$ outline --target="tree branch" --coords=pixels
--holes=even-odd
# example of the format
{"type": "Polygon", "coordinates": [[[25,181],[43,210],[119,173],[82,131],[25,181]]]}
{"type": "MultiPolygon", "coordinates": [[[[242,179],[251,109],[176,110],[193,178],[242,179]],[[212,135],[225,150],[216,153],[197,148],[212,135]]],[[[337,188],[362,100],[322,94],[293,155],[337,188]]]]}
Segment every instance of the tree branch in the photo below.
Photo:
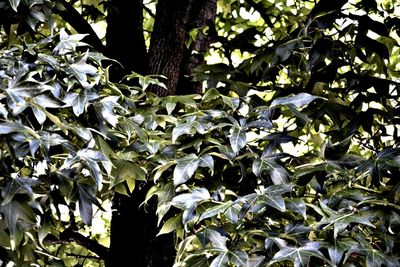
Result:
{"type": "Polygon", "coordinates": [[[100,39],[95,32],[91,26],[84,18],[71,4],[64,0],[58,1],[63,5],[64,9],[63,10],[59,9],[54,12],[57,13],[61,16],[61,18],[71,25],[77,32],[85,34],[89,34],[84,40],[95,49],[99,52],[105,52],[105,47],[100,39]]]}
{"type": "Polygon", "coordinates": [[[52,244],[62,244],[74,242],[83,247],[94,253],[104,260],[108,258],[109,256],[109,249],[106,247],[91,239],[90,238],[85,236],[78,232],[74,231],[70,229],[66,229],[61,233],[59,238],[57,238],[53,236],[49,236],[45,238],[45,242],[52,244]]]}
{"type": "Polygon", "coordinates": [[[274,28],[274,25],[268,15],[266,11],[264,6],[262,5],[262,1],[261,1],[257,3],[252,0],[246,0],[245,2],[251,7],[253,8],[260,13],[260,15],[268,26],[271,28],[274,28]]]}
{"type": "Polygon", "coordinates": [[[155,18],[155,15],[150,8],[149,8],[145,5],[143,5],[143,9],[153,18],[155,18]]]}

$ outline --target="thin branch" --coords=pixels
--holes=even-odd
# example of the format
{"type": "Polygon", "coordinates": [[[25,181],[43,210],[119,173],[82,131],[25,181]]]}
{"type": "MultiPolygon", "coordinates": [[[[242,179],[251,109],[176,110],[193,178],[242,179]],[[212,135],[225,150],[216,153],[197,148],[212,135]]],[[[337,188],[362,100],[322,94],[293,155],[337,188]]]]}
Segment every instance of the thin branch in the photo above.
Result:
{"type": "Polygon", "coordinates": [[[246,2],[249,6],[253,8],[260,13],[260,15],[268,26],[271,28],[274,28],[274,24],[273,24],[266,11],[264,6],[262,5],[262,1],[261,1],[257,3],[252,0],[246,0],[246,2]]]}
{"type": "Polygon", "coordinates": [[[67,256],[86,259],[103,260],[100,258],[95,256],[89,255],[83,255],[72,253],[66,253],[67,256]]]}
{"type": "Polygon", "coordinates": [[[109,256],[109,248],[108,248],[89,238],[77,232],[70,229],[66,229],[61,233],[59,238],[53,237],[55,236],[50,236],[46,237],[45,242],[52,244],[62,244],[74,242],[83,247],[94,253],[104,260],[108,258],[109,256]]]}
{"type": "Polygon", "coordinates": [[[105,47],[100,39],[95,32],[91,26],[78,11],[74,8],[72,4],[64,0],[59,1],[65,9],[61,10],[56,10],[55,13],[58,13],[61,17],[64,20],[68,23],[78,32],[84,34],[90,34],[84,40],[95,49],[100,52],[105,52],[105,47]]]}
{"type": "Polygon", "coordinates": [[[155,18],[155,15],[150,8],[149,8],[145,5],[143,5],[144,10],[153,18],[155,18]]]}

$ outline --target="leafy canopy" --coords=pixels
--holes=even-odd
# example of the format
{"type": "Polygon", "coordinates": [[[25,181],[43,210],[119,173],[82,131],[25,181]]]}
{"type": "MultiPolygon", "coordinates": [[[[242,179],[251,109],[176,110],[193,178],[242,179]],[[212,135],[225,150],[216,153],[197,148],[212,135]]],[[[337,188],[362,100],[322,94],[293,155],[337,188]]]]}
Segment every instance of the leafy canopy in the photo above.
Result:
{"type": "MultiPolygon", "coordinates": [[[[157,196],[157,213],[161,235],[173,232],[176,240],[176,266],[283,266],[289,263],[295,266],[338,266],[346,264],[357,266],[397,266],[399,262],[399,167],[398,128],[399,114],[398,19],[392,11],[398,8],[396,1],[359,1],[330,11],[307,2],[270,1],[221,1],[216,27],[220,38],[209,54],[220,53],[223,63],[200,66],[194,76],[195,80],[207,82],[205,94],[159,97],[145,90],[150,83],[162,85],[154,76],[128,75],[141,86],[110,82],[108,77],[107,58],[85,46],[82,34],[70,34],[53,26],[50,2],[32,2],[33,9],[24,9],[28,1],[3,1],[0,7],[9,10],[10,16],[24,12],[25,21],[7,26],[21,29],[20,38],[13,37],[13,31],[3,33],[7,38],[0,52],[0,175],[1,197],[0,243],[8,258],[20,266],[36,263],[42,265],[101,264],[101,259],[78,257],[85,255],[102,255],[103,246],[81,248],[89,234],[95,214],[101,214],[116,192],[129,195],[138,183],[154,183],[143,204],[157,196]],[[22,29],[22,24],[37,30],[37,22],[47,23],[43,30],[49,37],[40,40],[22,29]]],[[[89,236],[107,246],[104,236],[89,236]]]]}

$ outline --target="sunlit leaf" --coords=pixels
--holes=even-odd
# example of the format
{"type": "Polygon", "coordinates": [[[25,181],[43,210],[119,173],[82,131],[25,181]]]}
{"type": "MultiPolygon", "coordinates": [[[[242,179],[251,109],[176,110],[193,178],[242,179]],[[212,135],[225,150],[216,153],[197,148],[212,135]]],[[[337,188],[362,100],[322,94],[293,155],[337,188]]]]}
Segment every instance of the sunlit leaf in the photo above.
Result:
{"type": "Polygon", "coordinates": [[[303,246],[299,247],[295,247],[287,246],[282,248],[277,252],[269,263],[269,266],[275,263],[289,260],[293,263],[295,267],[308,266],[311,257],[314,257],[322,259],[325,262],[332,265],[330,261],[324,257],[324,255],[319,250],[321,246],[319,242],[309,242],[303,246]]]}
{"type": "Polygon", "coordinates": [[[273,100],[271,104],[271,107],[282,105],[284,106],[291,105],[297,108],[302,107],[309,104],[316,99],[324,99],[324,98],[317,96],[311,95],[307,93],[300,93],[298,94],[293,96],[278,98],[273,100]]]}
{"type": "Polygon", "coordinates": [[[183,183],[190,179],[199,166],[199,160],[197,156],[193,154],[190,154],[185,157],[177,160],[177,164],[174,169],[173,175],[174,185],[178,185],[183,183]]]}
{"type": "Polygon", "coordinates": [[[230,142],[232,150],[236,153],[238,153],[240,149],[244,147],[246,144],[246,132],[243,130],[237,127],[233,127],[230,137],[230,142]]]}

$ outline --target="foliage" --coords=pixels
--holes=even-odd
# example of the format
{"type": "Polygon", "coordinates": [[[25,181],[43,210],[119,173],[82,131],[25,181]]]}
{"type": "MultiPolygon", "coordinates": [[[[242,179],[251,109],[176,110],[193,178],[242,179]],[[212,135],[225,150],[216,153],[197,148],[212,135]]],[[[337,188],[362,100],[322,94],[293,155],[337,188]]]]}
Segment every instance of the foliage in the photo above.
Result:
{"type": "MultiPolygon", "coordinates": [[[[382,266],[399,265],[400,189],[399,177],[400,153],[398,145],[399,96],[398,69],[398,27],[390,10],[395,5],[369,5],[367,0],[343,7],[343,11],[325,10],[316,13],[314,5],[296,3],[292,6],[283,6],[284,1],[259,1],[261,6],[249,1],[221,1],[221,5],[230,8],[230,12],[220,11],[217,26],[221,43],[214,48],[226,59],[222,63],[198,67],[194,80],[207,81],[208,87],[204,94],[160,97],[146,90],[149,84],[163,85],[153,76],[144,76],[134,73],[125,78],[135,80],[139,86],[109,82],[108,69],[101,64],[108,58],[86,49],[82,34],[71,34],[61,31],[56,36],[34,41],[29,38],[16,40],[0,52],[0,70],[0,169],[1,203],[0,238],[1,246],[19,267],[33,262],[43,265],[101,264],[103,246],[89,247],[87,237],[95,210],[99,214],[115,192],[130,195],[139,183],[152,183],[143,206],[156,196],[160,235],[174,232],[176,241],[176,266],[382,266]],[[252,22],[237,15],[245,10],[255,13],[255,8],[265,10],[271,15],[252,22]],[[245,31],[253,37],[264,34],[260,43],[244,38],[245,31]],[[238,63],[233,60],[238,49],[242,56],[238,63]],[[236,40],[250,41],[246,45],[236,40]]],[[[12,9],[17,10],[18,1],[9,1],[12,9]]],[[[100,242],[102,237],[88,236],[100,242]]]]}

